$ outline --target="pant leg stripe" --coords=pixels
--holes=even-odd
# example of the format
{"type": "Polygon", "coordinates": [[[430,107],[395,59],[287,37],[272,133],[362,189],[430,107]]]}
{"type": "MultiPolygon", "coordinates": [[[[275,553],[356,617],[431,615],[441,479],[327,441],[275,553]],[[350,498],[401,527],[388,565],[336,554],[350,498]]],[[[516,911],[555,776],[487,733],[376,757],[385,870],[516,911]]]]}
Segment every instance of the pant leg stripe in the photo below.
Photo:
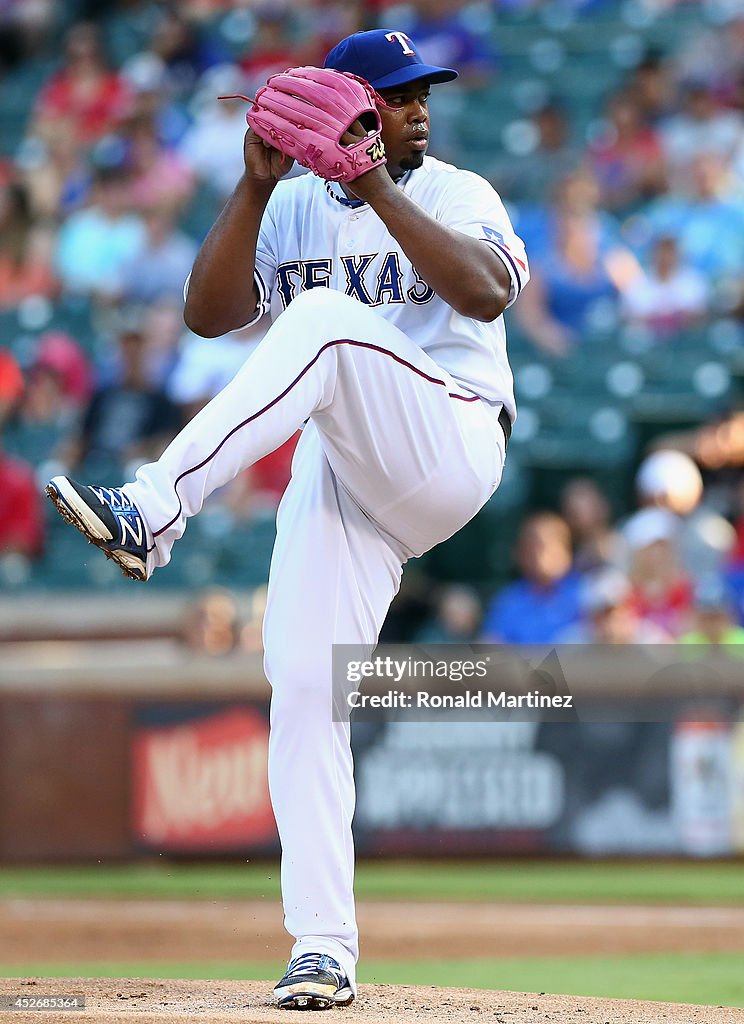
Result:
{"type": "MultiPolygon", "coordinates": [[[[153,533],[153,539],[158,537],[173,525],[181,515],[183,506],[177,489],[180,482],[186,477],[201,469],[214,458],[232,436],[267,412],[288,395],[304,376],[314,365],[325,351],[335,346],[346,345],[373,350],[388,356],[424,379],[439,386],[446,387],[446,381],[433,377],[404,359],[389,351],[372,343],[358,341],[350,339],[335,339],[324,344],[309,363],[304,367],[293,381],[276,397],[255,413],[231,429],[212,452],[198,464],[182,472],[176,479],[173,485],[179,504],[178,513],[161,528],[153,533]]],[[[479,395],[465,396],[448,392],[448,396],[453,399],[468,402],[479,401],[479,395]]],[[[153,550],[154,545],[147,550],[153,550]]]]}

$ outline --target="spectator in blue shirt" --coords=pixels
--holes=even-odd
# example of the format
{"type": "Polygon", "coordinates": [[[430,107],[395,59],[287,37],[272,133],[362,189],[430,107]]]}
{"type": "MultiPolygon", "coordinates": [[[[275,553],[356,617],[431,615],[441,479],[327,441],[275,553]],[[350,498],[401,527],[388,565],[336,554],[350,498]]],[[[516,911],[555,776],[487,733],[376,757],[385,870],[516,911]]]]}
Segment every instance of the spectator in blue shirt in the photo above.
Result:
{"type": "Polygon", "coordinates": [[[143,247],[122,265],[119,274],[120,291],[128,302],[147,304],[166,298],[181,300],[185,281],[191,270],[198,248],[193,239],[175,227],[172,213],[156,207],[143,211],[142,218],[146,231],[143,247]]]}
{"type": "Polygon", "coordinates": [[[517,221],[521,237],[525,239],[530,254],[532,273],[531,283],[515,310],[515,316],[532,343],[553,355],[564,355],[590,331],[601,309],[615,310],[620,288],[629,269],[634,272],[638,269],[634,258],[620,241],[617,223],[599,208],[600,193],[597,181],[590,169],[581,167],[569,174],[557,185],[554,207],[532,212],[525,222],[517,221]]]}
{"type": "Polygon", "coordinates": [[[689,195],[671,192],[652,203],[640,221],[652,237],[663,235],[675,237],[684,261],[714,282],[723,277],[737,282],[744,273],[744,199],[734,194],[728,194],[728,172],[726,164],[715,154],[705,154],[697,157],[691,164],[692,187],[689,195]]]}
{"type": "Polygon", "coordinates": [[[75,213],[63,224],[58,236],[55,258],[57,274],[67,291],[107,297],[119,292],[121,268],[142,251],[146,242],[146,229],[141,216],[131,210],[129,203],[129,177],[123,169],[103,167],[97,170],[93,201],[90,206],[75,213]]]}
{"type": "Polygon", "coordinates": [[[495,596],[486,613],[483,629],[484,639],[491,642],[537,644],[552,643],[581,617],[581,575],[571,570],[572,558],[570,528],[562,518],[552,513],[541,512],[531,516],[524,522],[518,541],[517,558],[523,577],[507,586],[495,596]]]}

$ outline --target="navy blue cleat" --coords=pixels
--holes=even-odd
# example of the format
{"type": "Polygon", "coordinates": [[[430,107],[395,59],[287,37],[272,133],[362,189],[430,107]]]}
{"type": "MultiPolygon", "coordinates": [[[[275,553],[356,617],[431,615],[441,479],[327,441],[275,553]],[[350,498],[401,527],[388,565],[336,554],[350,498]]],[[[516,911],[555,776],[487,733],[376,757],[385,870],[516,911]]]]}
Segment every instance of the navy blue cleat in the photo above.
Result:
{"type": "Polygon", "coordinates": [[[354,995],[348,980],[340,964],[328,954],[308,953],[297,957],[290,962],[286,973],[273,989],[279,1008],[301,1010],[320,1010],[338,1006],[347,1005],[353,1001],[354,995]]]}
{"type": "Polygon", "coordinates": [[[148,578],[146,562],[147,546],[145,525],[141,514],[136,506],[121,489],[108,487],[83,485],[63,476],[56,476],[46,486],[46,492],[65,521],[78,529],[90,542],[98,547],[119,565],[125,575],[133,579],[143,581],[148,578]]]}

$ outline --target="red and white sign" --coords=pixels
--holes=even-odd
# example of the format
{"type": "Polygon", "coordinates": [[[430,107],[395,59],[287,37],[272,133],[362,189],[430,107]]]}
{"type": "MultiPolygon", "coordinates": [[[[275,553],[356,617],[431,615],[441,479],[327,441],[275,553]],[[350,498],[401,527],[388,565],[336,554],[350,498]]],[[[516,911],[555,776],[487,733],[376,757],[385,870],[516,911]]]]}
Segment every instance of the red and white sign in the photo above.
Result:
{"type": "Polygon", "coordinates": [[[133,826],[141,840],[160,849],[191,851],[212,851],[265,845],[276,840],[276,829],[270,802],[267,777],[268,721],[257,712],[249,709],[228,709],[172,726],[139,728],[133,742],[132,772],[133,826]]]}

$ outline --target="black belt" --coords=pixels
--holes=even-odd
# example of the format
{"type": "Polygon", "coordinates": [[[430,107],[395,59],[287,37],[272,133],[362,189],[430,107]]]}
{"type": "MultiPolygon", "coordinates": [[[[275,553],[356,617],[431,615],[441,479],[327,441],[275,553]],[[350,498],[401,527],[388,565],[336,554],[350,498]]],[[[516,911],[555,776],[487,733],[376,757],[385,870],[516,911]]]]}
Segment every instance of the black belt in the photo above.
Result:
{"type": "Polygon", "coordinates": [[[504,433],[507,444],[509,440],[512,432],[512,422],[504,406],[502,408],[498,417],[498,421],[504,433]]]}

